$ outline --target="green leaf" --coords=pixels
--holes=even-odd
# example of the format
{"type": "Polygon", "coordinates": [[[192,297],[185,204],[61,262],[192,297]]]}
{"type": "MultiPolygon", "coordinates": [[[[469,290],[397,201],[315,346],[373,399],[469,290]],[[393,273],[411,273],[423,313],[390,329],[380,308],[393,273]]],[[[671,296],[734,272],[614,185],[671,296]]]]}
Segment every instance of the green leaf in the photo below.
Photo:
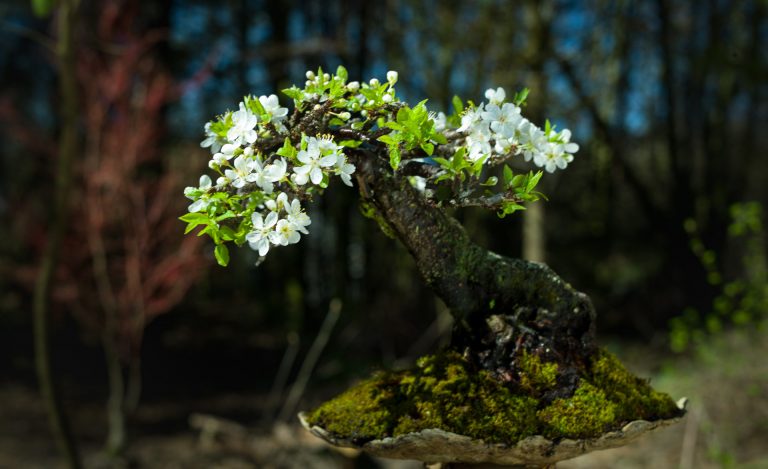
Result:
{"type": "Polygon", "coordinates": [[[520,106],[524,103],[528,96],[530,90],[527,88],[523,88],[522,90],[518,91],[515,95],[513,99],[514,104],[518,106],[520,106]]]}
{"type": "Polygon", "coordinates": [[[471,169],[472,173],[478,175],[482,172],[482,169],[485,162],[488,158],[488,154],[480,158],[472,164],[471,169]]]}
{"type": "Polygon", "coordinates": [[[231,241],[235,239],[236,238],[236,234],[234,230],[230,227],[225,225],[221,227],[220,231],[222,239],[223,239],[227,241],[231,241]]]}
{"type": "Polygon", "coordinates": [[[445,158],[439,157],[434,157],[433,160],[438,163],[441,167],[445,168],[449,168],[451,167],[451,163],[447,160],[445,158]]]}
{"type": "Polygon", "coordinates": [[[348,73],[346,69],[341,65],[340,64],[337,68],[335,75],[345,81],[345,83],[348,78],[348,73]]]}
{"type": "Polygon", "coordinates": [[[226,219],[233,218],[237,216],[233,211],[229,210],[227,211],[221,215],[218,216],[214,219],[217,221],[221,221],[226,219]]]}
{"type": "Polygon", "coordinates": [[[267,113],[265,109],[258,98],[249,95],[246,99],[246,107],[250,109],[253,113],[259,116],[267,113]]]}
{"type": "Polygon", "coordinates": [[[207,222],[209,218],[206,212],[190,212],[178,218],[182,221],[189,222],[203,222],[203,223],[207,222]]]}
{"type": "Polygon", "coordinates": [[[452,99],[452,104],[454,108],[456,114],[459,115],[464,111],[464,106],[461,99],[456,95],[454,95],[452,99]]]}
{"type": "Polygon", "coordinates": [[[514,174],[512,170],[508,165],[504,165],[503,174],[504,181],[506,187],[510,187],[511,182],[514,176],[514,174]]]}
{"type": "Polygon", "coordinates": [[[447,140],[446,137],[442,134],[434,131],[431,137],[432,140],[439,144],[447,144],[447,140]]]}
{"type": "Polygon", "coordinates": [[[456,152],[453,157],[452,162],[452,168],[457,172],[462,169],[470,166],[466,159],[466,151],[465,147],[460,147],[456,152]]]}
{"type": "Polygon", "coordinates": [[[393,145],[397,145],[401,140],[401,138],[399,134],[387,134],[379,137],[377,140],[391,146],[393,145]]]}
{"type": "Polygon", "coordinates": [[[406,122],[410,121],[411,115],[410,109],[406,106],[402,106],[398,111],[396,117],[396,121],[401,124],[405,124],[406,122]]]}
{"type": "Polygon", "coordinates": [[[276,153],[281,156],[292,158],[296,156],[297,152],[296,148],[292,144],[289,138],[286,136],[283,146],[279,149],[278,149],[276,153]]]}
{"type": "Polygon", "coordinates": [[[397,131],[406,131],[407,129],[405,126],[400,123],[394,122],[386,122],[385,124],[384,122],[384,127],[390,128],[397,131]]]}
{"type": "Polygon", "coordinates": [[[498,178],[495,176],[490,176],[485,182],[481,183],[482,186],[486,186],[488,187],[495,186],[498,182],[498,178]]]}
{"type": "Polygon", "coordinates": [[[227,266],[230,260],[229,251],[225,244],[217,244],[214,250],[214,254],[217,261],[219,265],[223,266],[227,266]]]}
{"type": "Polygon", "coordinates": [[[513,177],[511,181],[511,187],[517,188],[521,187],[527,175],[519,174],[513,177]]]}
{"type": "Polygon", "coordinates": [[[362,143],[362,141],[356,140],[343,140],[338,142],[338,145],[344,147],[351,148],[355,148],[359,147],[362,143]]]}
{"type": "Polygon", "coordinates": [[[430,143],[422,143],[420,146],[423,151],[428,155],[431,156],[434,150],[434,145],[430,143]]]}
{"type": "Polygon", "coordinates": [[[393,170],[397,170],[399,166],[401,159],[400,149],[396,146],[390,146],[390,164],[393,170]]]}
{"type": "Polygon", "coordinates": [[[541,171],[536,171],[538,172],[534,174],[533,173],[529,173],[529,177],[526,186],[526,192],[531,192],[536,186],[544,173],[541,171]]]}
{"type": "Polygon", "coordinates": [[[187,234],[193,230],[195,228],[201,224],[204,224],[202,223],[189,223],[185,228],[184,234],[186,235],[187,234]]]}
{"type": "Polygon", "coordinates": [[[517,211],[527,209],[523,206],[513,202],[509,201],[504,203],[502,210],[497,213],[500,218],[504,218],[505,215],[511,214],[517,211]]]}
{"type": "Polygon", "coordinates": [[[290,88],[283,89],[282,92],[285,95],[293,99],[298,100],[302,100],[304,95],[304,91],[294,85],[290,88]]]}

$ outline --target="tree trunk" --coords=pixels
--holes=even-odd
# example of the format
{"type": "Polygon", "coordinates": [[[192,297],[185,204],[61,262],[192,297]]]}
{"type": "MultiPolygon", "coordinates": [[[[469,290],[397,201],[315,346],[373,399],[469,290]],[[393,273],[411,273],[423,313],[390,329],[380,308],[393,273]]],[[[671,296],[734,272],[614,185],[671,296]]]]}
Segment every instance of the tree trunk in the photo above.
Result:
{"type": "Polygon", "coordinates": [[[359,150],[354,156],[362,200],[377,210],[377,219],[396,235],[412,255],[423,278],[450,309],[455,321],[452,345],[475,360],[477,364],[503,378],[514,368],[515,357],[524,352],[538,354],[541,358],[562,364],[567,375],[574,367],[581,368],[594,350],[594,309],[589,298],[566,283],[544,264],[503,257],[472,242],[461,225],[441,208],[426,199],[411,186],[406,177],[391,172],[386,156],[370,150],[359,150]]]}

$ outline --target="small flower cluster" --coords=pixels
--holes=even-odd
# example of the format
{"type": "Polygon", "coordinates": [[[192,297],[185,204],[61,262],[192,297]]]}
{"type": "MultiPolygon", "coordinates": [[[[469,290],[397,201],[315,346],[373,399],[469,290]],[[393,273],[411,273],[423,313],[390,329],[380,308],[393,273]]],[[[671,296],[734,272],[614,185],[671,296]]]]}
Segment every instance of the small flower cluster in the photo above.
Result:
{"type": "MultiPolygon", "coordinates": [[[[184,194],[193,201],[188,208],[189,216],[184,220],[194,224],[208,224],[208,232],[217,243],[217,259],[225,241],[234,241],[239,244],[247,243],[263,257],[271,246],[282,246],[297,243],[301,234],[307,234],[311,220],[304,210],[298,197],[288,202],[289,193],[310,194],[327,186],[331,176],[339,176],[344,184],[351,186],[355,166],[349,163],[342,147],[336,144],[330,136],[303,136],[298,144],[291,143],[285,124],[289,110],[280,106],[276,94],[257,98],[247,97],[240,103],[237,111],[226,113],[204,126],[206,137],[200,146],[211,149],[212,155],[208,167],[219,174],[214,185],[209,175],[200,176],[199,187],[186,187],[184,194]],[[286,138],[284,146],[275,153],[270,149],[267,155],[262,154],[263,142],[275,141],[274,137],[286,138]],[[228,228],[219,221],[236,217],[242,220],[236,231],[228,228]]],[[[332,79],[325,73],[318,77],[309,71],[307,75],[315,84],[332,79]]]]}
{"type": "Polygon", "coordinates": [[[253,230],[246,235],[249,246],[256,251],[263,257],[268,253],[271,245],[284,246],[297,243],[300,239],[300,233],[308,234],[307,226],[311,224],[311,219],[304,211],[298,199],[294,199],[289,203],[287,194],[282,191],[276,198],[265,201],[265,206],[268,212],[265,218],[262,212],[254,212],[251,217],[253,230]],[[285,213],[285,218],[280,218],[281,213],[285,213]]]}
{"type": "Polygon", "coordinates": [[[342,148],[335,143],[330,136],[318,138],[314,137],[305,137],[302,142],[302,149],[297,153],[296,157],[301,166],[295,166],[291,179],[296,185],[303,186],[309,181],[315,185],[320,185],[323,181],[325,174],[332,172],[340,177],[346,185],[352,186],[351,177],[355,170],[355,166],[347,163],[347,157],[341,152],[342,148]]]}
{"type": "MultiPolygon", "coordinates": [[[[533,163],[551,173],[558,169],[565,169],[573,159],[573,153],[578,152],[578,145],[570,142],[571,133],[567,128],[558,133],[548,124],[543,130],[522,116],[520,107],[513,102],[505,102],[506,92],[500,87],[495,90],[489,88],[484,95],[489,103],[481,103],[477,107],[468,109],[461,119],[461,125],[457,130],[466,134],[467,158],[472,162],[495,155],[503,156],[513,152],[517,154],[522,153],[527,161],[533,160],[533,163]]],[[[436,125],[439,119],[435,119],[436,125]]]]}

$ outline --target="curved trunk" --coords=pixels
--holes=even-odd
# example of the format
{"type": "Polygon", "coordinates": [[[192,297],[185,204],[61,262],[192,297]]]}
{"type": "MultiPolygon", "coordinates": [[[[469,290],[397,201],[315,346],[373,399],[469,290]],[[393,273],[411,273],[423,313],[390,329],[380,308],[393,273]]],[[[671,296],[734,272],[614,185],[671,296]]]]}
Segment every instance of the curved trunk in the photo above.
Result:
{"type": "Polygon", "coordinates": [[[503,377],[513,370],[515,357],[522,352],[533,353],[565,365],[580,367],[594,350],[594,309],[589,298],[561,279],[544,264],[501,256],[472,242],[462,226],[442,209],[426,199],[410,185],[406,177],[391,172],[386,156],[359,148],[355,158],[357,177],[363,202],[376,209],[376,216],[406,247],[415,260],[422,277],[450,309],[455,319],[453,345],[476,359],[481,366],[503,377]]]}

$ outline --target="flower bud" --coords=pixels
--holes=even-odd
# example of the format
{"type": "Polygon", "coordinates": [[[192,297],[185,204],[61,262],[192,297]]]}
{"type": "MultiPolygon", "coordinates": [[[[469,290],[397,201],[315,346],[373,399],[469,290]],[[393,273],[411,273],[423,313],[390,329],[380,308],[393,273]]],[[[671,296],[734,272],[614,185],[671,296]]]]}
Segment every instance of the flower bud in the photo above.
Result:
{"type": "Polygon", "coordinates": [[[378,87],[380,84],[379,80],[375,78],[372,78],[369,82],[370,86],[373,87],[378,87]]]}
{"type": "Polygon", "coordinates": [[[396,71],[391,70],[387,72],[387,81],[392,85],[393,85],[397,82],[398,78],[398,72],[396,71]]]}
{"type": "Polygon", "coordinates": [[[325,81],[329,81],[330,79],[330,75],[328,73],[324,73],[323,76],[323,80],[325,81]]]}
{"type": "Polygon", "coordinates": [[[393,99],[392,95],[390,94],[386,94],[382,97],[382,101],[385,103],[391,103],[393,99]]]}
{"type": "Polygon", "coordinates": [[[356,92],[358,91],[360,87],[360,83],[357,81],[352,81],[347,84],[347,89],[352,92],[356,92]]]}
{"type": "Polygon", "coordinates": [[[339,117],[343,120],[348,120],[351,118],[351,114],[348,112],[343,112],[339,114],[339,117]]]}
{"type": "Polygon", "coordinates": [[[312,71],[310,70],[306,72],[306,78],[309,80],[314,80],[316,77],[315,73],[312,71]]]}

